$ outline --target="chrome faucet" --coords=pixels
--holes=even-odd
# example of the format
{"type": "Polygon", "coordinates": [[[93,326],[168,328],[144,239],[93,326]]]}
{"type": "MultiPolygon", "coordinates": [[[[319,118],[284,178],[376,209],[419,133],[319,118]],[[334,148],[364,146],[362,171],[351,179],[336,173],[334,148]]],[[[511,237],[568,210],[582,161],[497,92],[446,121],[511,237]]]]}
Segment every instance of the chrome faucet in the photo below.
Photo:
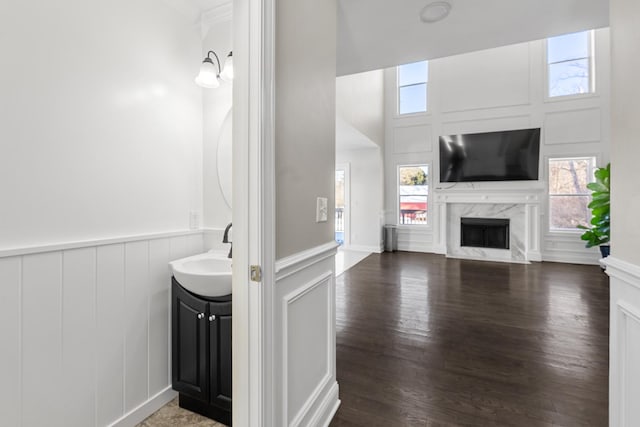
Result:
{"type": "Polygon", "coordinates": [[[232,225],[232,223],[229,223],[226,227],[225,229],[223,238],[222,243],[228,243],[231,245],[230,248],[228,255],[228,258],[232,258],[232,243],[228,238],[229,230],[231,229],[232,225]]]}

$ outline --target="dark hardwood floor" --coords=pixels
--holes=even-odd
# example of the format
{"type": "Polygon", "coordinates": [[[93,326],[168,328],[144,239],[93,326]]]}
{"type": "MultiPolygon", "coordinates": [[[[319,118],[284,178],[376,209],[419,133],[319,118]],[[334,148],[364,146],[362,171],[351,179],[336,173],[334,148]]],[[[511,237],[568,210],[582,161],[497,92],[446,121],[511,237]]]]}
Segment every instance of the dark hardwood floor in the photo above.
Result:
{"type": "Polygon", "coordinates": [[[527,265],[448,259],[439,255],[398,252],[372,255],[337,278],[337,376],[342,404],[330,426],[568,426],[606,426],[608,422],[608,340],[609,292],[607,276],[598,267],[551,263],[535,263],[527,265]]]}

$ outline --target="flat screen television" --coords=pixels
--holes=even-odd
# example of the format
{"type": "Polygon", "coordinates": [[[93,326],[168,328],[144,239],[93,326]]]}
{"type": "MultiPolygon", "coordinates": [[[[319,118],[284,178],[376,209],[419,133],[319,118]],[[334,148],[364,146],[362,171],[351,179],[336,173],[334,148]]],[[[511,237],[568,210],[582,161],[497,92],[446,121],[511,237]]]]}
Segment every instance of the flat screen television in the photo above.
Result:
{"type": "Polygon", "coordinates": [[[529,180],[537,180],[539,171],[540,128],[527,129],[458,135],[440,136],[439,140],[440,158],[440,182],[514,181],[529,180]]]}

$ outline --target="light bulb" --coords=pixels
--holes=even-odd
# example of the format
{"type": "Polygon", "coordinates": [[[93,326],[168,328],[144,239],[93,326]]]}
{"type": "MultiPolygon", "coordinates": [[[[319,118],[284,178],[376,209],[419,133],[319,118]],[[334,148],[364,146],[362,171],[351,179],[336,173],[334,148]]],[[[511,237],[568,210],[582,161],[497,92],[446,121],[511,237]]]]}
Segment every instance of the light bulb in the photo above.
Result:
{"type": "Polygon", "coordinates": [[[220,86],[217,73],[214,65],[210,58],[206,58],[201,65],[199,73],[195,80],[196,84],[202,87],[209,88],[216,88],[220,86]]]}
{"type": "Polygon", "coordinates": [[[226,81],[230,81],[233,80],[234,74],[233,65],[233,61],[232,52],[230,52],[227,57],[225,61],[225,64],[223,70],[220,75],[221,78],[226,81]]]}

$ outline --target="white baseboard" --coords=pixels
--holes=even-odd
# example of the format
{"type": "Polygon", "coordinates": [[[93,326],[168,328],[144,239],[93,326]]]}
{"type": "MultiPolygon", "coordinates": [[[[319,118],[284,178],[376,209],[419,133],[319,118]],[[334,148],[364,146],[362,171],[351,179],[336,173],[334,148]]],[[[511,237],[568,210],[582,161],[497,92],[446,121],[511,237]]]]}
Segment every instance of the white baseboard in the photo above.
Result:
{"type": "Polygon", "coordinates": [[[499,259],[501,258],[481,258],[473,256],[459,255],[446,255],[447,258],[478,261],[498,262],[502,263],[525,264],[530,264],[530,262],[525,260],[499,259]]]}
{"type": "Polygon", "coordinates": [[[527,254],[527,259],[530,261],[537,262],[541,262],[542,260],[542,255],[540,251],[528,251],[527,254]]]}
{"type": "Polygon", "coordinates": [[[317,411],[314,415],[310,422],[310,426],[323,427],[328,427],[339,407],[341,403],[339,396],[339,387],[337,382],[335,382],[320,404],[317,411]]]}
{"type": "Polygon", "coordinates": [[[593,265],[599,265],[599,257],[595,255],[588,253],[575,252],[565,251],[545,251],[542,255],[542,261],[576,264],[593,265]]]}
{"type": "Polygon", "coordinates": [[[380,246],[370,245],[350,245],[344,247],[344,250],[348,250],[364,252],[375,253],[382,253],[384,249],[384,248],[380,246]]]}
{"type": "Polygon", "coordinates": [[[435,253],[433,247],[431,243],[414,242],[406,241],[399,241],[397,250],[402,251],[413,252],[426,253],[435,253]]]}
{"type": "Polygon", "coordinates": [[[148,417],[175,398],[178,394],[169,386],[123,416],[108,426],[111,427],[134,427],[148,417]]]}

